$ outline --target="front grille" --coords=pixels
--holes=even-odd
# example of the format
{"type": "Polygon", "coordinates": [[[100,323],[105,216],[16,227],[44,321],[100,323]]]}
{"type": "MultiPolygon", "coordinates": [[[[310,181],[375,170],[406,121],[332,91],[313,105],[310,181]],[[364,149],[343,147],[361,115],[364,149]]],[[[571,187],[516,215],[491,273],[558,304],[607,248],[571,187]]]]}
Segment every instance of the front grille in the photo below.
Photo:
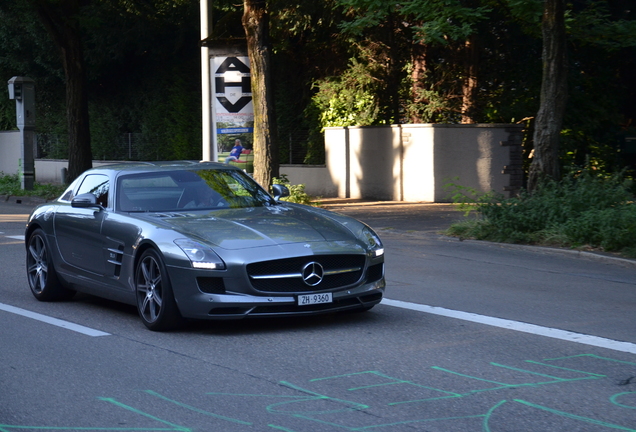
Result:
{"type": "Polygon", "coordinates": [[[280,293],[305,292],[336,289],[357,283],[362,278],[366,257],[362,255],[318,255],[312,256],[275,260],[249,264],[247,270],[253,287],[260,292],[280,293]],[[313,286],[307,285],[304,281],[302,275],[303,268],[312,261],[320,264],[324,271],[324,276],[321,282],[313,286]]]}
{"type": "Polygon", "coordinates": [[[369,267],[367,271],[367,277],[366,282],[369,283],[374,282],[380,280],[383,276],[383,268],[384,264],[383,263],[379,263],[369,267]]]}
{"type": "Polygon", "coordinates": [[[197,283],[201,291],[205,293],[214,294],[225,294],[225,288],[223,278],[217,277],[197,277],[197,283]]]}

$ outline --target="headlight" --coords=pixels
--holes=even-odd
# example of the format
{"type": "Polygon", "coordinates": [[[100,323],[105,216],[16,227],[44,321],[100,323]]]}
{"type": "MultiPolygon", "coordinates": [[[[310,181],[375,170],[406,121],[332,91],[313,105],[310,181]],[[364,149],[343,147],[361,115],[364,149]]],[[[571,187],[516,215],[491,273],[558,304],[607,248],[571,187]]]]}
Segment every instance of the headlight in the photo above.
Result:
{"type": "Polygon", "coordinates": [[[373,256],[381,256],[384,254],[384,250],[383,245],[380,239],[376,233],[372,229],[367,226],[365,226],[362,231],[363,238],[364,238],[373,256]]]}
{"type": "Polygon", "coordinates": [[[190,260],[193,268],[222,270],[226,268],[225,264],[221,258],[209,247],[189,239],[178,239],[173,242],[180,247],[190,260]]]}

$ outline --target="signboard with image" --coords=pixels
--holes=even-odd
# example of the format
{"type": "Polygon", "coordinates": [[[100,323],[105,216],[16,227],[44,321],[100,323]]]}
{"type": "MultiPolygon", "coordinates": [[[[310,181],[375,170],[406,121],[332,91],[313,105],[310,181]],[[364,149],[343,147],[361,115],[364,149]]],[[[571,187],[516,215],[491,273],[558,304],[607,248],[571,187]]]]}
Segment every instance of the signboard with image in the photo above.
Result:
{"type": "Polygon", "coordinates": [[[251,149],[253,141],[253,125],[254,121],[249,60],[248,56],[237,56],[233,57],[215,57],[211,58],[213,98],[212,102],[213,118],[212,128],[218,153],[229,152],[237,139],[241,141],[242,146],[247,149],[251,149]]]}

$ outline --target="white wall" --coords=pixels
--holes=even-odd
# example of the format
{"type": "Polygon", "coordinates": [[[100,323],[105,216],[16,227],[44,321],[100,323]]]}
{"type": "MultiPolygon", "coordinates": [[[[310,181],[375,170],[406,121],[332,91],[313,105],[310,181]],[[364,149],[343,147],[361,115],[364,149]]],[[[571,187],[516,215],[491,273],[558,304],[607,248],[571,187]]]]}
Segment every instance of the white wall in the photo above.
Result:
{"type": "MultiPolygon", "coordinates": [[[[36,182],[43,183],[62,184],[62,169],[68,168],[68,160],[44,159],[36,159],[35,162],[36,182]]],[[[121,163],[121,161],[93,161],[93,167],[97,167],[112,164],[121,163]]]]}
{"type": "Polygon", "coordinates": [[[509,125],[477,125],[434,125],[434,164],[435,178],[434,193],[436,202],[448,201],[449,191],[445,188],[449,183],[453,183],[472,188],[480,192],[487,192],[494,191],[506,194],[505,188],[510,185],[510,175],[502,172],[506,166],[510,165],[510,147],[503,146],[499,143],[509,140],[509,125]]]}
{"type": "Polygon", "coordinates": [[[0,131],[0,172],[7,174],[17,174],[19,169],[19,161],[21,157],[21,136],[19,131],[0,131]]]}
{"type": "Polygon", "coordinates": [[[452,191],[446,187],[451,183],[484,192],[496,191],[507,195],[518,188],[520,165],[511,170],[515,163],[511,155],[511,149],[521,146],[522,126],[503,124],[449,125],[428,124],[374,127],[325,128],[325,142],[327,158],[327,169],[337,186],[337,197],[405,201],[446,202],[451,201],[452,191]],[[511,172],[517,172],[515,179],[511,179],[511,172]]]}
{"type": "MultiPolygon", "coordinates": [[[[349,170],[349,163],[350,159],[348,155],[349,151],[348,146],[348,132],[346,128],[326,128],[325,133],[325,157],[326,169],[331,182],[335,188],[335,193],[332,197],[347,197],[350,193],[349,177],[345,175],[349,170]],[[329,143],[327,146],[327,133],[329,137],[329,143]]],[[[308,190],[308,184],[305,189],[308,190]]]]}
{"type": "Polygon", "coordinates": [[[280,165],[280,174],[285,174],[292,185],[305,184],[305,192],[314,197],[338,197],[338,187],[332,178],[326,166],[290,165],[280,165]]]}
{"type": "Polygon", "coordinates": [[[399,169],[401,172],[400,177],[402,186],[401,201],[415,201],[436,202],[436,187],[437,179],[435,173],[435,159],[434,155],[435,143],[435,129],[427,125],[403,125],[393,133],[401,136],[402,156],[399,169]]]}

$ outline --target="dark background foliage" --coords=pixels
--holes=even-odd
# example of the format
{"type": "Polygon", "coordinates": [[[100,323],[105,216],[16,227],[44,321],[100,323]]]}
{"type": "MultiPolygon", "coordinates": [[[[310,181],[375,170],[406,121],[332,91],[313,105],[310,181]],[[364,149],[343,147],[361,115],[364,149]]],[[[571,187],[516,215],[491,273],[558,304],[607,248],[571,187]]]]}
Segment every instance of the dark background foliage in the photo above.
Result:
{"type": "MultiPolygon", "coordinates": [[[[477,83],[472,100],[472,119],[476,122],[524,122],[530,131],[537,110],[541,76],[541,40],[536,7],[539,2],[531,0],[477,0],[443,3],[421,0],[376,2],[369,0],[332,0],[316,1],[270,0],[272,53],[281,163],[323,163],[322,129],[337,120],[342,125],[376,125],[416,121],[457,123],[462,121],[462,86],[466,79],[467,61],[475,68],[477,83]],[[411,74],[417,49],[426,51],[426,74],[418,84],[416,98],[411,74]],[[477,46],[477,55],[467,60],[464,48],[469,35],[477,46]],[[454,27],[443,27],[441,23],[451,23],[454,27]],[[436,10],[435,16],[422,12],[436,10]]],[[[201,157],[201,111],[199,1],[187,0],[118,0],[86,1],[81,8],[81,28],[88,71],[91,136],[95,159],[197,159],[201,157]]],[[[607,173],[636,165],[636,150],[627,138],[636,135],[634,120],[636,113],[636,29],[634,11],[627,0],[600,2],[577,0],[568,4],[569,97],[562,136],[561,159],[566,172],[585,166],[607,173]]],[[[32,9],[30,1],[0,2],[0,75],[6,80],[19,74],[36,80],[38,128],[49,157],[64,157],[66,125],[64,102],[64,75],[57,52],[32,9]]],[[[228,1],[214,1],[212,17],[213,39],[240,38],[245,36],[241,25],[242,4],[228,1]]],[[[0,129],[15,129],[15,104],[0,95],[0,129]]],[[[526,157],[533,145],[528,141],[526,157]]]]}

